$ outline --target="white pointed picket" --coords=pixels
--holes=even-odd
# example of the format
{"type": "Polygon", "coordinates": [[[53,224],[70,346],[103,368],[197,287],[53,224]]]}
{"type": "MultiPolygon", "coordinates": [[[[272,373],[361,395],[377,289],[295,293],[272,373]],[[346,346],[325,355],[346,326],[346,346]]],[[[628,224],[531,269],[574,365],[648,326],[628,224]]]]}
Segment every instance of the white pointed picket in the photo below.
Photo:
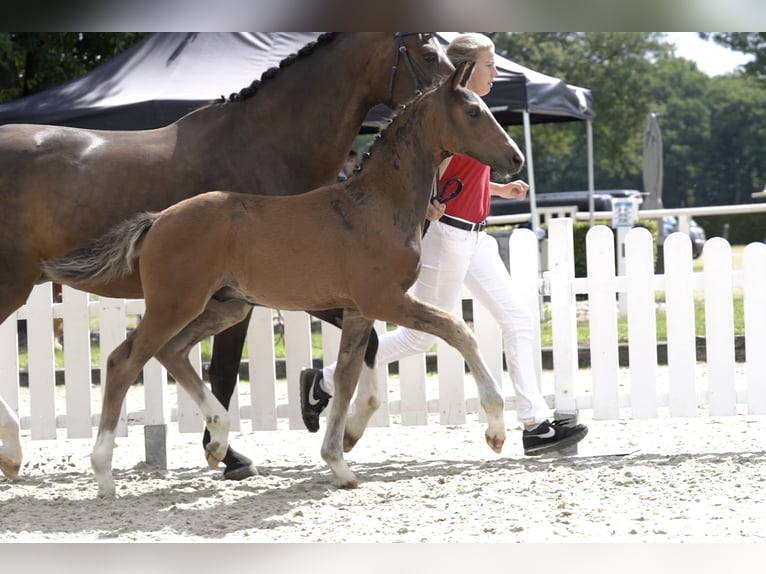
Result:
{"type": "Polygon", "coordinates": [[[588,301],[592,302],[589,308],[590,346],[590,356],[593,380],[593,410],[595,419],[613,419],[619,417],[619,390],[613,381],[617,380],[619,368],[617,318],[617,311],[615,303],[616,283],[615,254],[612,229],[598,224],[589,230],[586,236],[588,291],[588,301]]]}
{"type": "Polygon", "coordinates": [[[669,380],[669,403],[671,416],[695,416],[697,412],[697,396],[695,380],[696,347],[695,332],[695,311],[692,255],[691,242],[687,234],[681,233],[674,233],[665,239],[664,246],[666,320],[669,380]]]}
{"type": "Polygon", "coordinates": [[[746,339],[747,376],[748,390],[747,394],[748,412],[752,414],[766,414],[766,352],[766,288],[766,245],[762,243],[754,243],[745,247],[743,255],[743,282],[744,312],[746,339]]]}
{"type": "Polygon", "coordinates": [[[731,248],[727,241],[720,237],[710,239],[706,244],[703,253],[704,265],[705,315],[705,329],[708,372],[708,398],[711,415],[733,415],[736,410],[733,298],[731,248]]]}

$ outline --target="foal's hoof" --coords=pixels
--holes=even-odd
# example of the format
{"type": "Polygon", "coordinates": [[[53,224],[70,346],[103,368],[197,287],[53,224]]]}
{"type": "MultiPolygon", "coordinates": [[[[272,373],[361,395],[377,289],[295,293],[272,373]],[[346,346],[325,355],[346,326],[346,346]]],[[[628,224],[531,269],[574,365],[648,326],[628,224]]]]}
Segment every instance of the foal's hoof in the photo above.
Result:
{"type": "Polygon", "coordinates": [[[227,467],[223,472],[224,479],[229,480],[240,481],[258,475],[258,469],[253,465],[239,466],[241,467],[231,468],[227,467]]]}
{"type": "Polygon", "coordinates": [[[20,469],[22,463],[10,463],[4,464],[0,464],[0,470],[4,476],[10,479],[17,479],[20,469]]]}
{"type": "Polygon", "coordinates": [[[494,436],[490,436],[490,433],[485,433],[485,438],[487,443],[492,450],[496,453],[501,453],[503,445],[505,441],[505,437],[494,436]]]}
{"type": "Polygon", "coordinates": [[[358,479],[354,476],[353,478],[337,479],[335,480],[336,486],[340,489],[345,489],[349,490],[351,489],[355,489],[359,487],[359,483],[358,479]]]}

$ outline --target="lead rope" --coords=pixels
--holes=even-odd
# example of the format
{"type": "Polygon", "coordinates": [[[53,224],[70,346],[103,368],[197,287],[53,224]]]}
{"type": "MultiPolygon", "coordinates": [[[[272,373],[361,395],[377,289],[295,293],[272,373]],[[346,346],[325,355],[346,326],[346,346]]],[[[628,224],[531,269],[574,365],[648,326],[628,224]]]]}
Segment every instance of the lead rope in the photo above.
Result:
{"type": "MultiPolygon", "coordinates": [[[[432,203],[434,199],[441,203],[445,203],[456,197],[463,190],[463,181],[459,178],[454,176],[450,178],[442,185],[441,190],[438,189],[438,185],[440,181],[440,170],[437,168],[436,176],[432,182],[432,191],[430,201],[432,203]],[[451,193],[447,193],[450,185],[455,184],[455,189],[451,193]]],[[[423,226],[422,236],[424,237],[430,225],[431,221],[426,219],[423,226]]]]}

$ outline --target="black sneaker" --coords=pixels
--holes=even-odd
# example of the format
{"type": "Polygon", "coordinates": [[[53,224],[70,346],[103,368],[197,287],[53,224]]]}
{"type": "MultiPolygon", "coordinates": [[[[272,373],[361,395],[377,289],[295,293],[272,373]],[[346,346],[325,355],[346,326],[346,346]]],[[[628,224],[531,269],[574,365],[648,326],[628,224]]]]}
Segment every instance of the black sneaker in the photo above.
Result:
{"type": "Polygon", "coordinates": [[[324,391],[318,383],[322,380],[323,374],[321,369],[305,368],[300,375],[300,386],[301,412],[303,421],[307,429],[312,433],[316,433],[319,429],[319,415],[328,405],[331,395],[324,391]]]}
{"type": "Polygon", "coordinates": [[[553,451],[557,451],[575,444],[582,440],[588,434],[588,428],[581,424],[571,425],[566,421],[558,421],[550,422],[546,420],[535,429],[530,431],[523,430],[523,440],[524,454],[530,456],[539,455],[553,451]]]}

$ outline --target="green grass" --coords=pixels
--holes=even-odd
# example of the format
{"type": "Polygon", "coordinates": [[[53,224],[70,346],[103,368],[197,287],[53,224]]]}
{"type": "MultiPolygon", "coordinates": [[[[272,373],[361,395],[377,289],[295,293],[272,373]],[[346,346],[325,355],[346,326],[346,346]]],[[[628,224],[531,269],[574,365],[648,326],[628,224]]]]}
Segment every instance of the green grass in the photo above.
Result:
{"type": "MultiPolygon", "coordinates": [[[[745,331],[744,322],[744,305],[742,296],[735,296],[733,300],[734,310],[734,329],[735,335],[744,335],[745,331]]],[[[705,314],[704,301],[698,299],[695,303],[695,335],[700,336],[705,336],[705,314]]],[[[666,313],[664,309],[657,309],[656,319],[657,341],[667,341],[667,330],[666,313]]],[[[552,347],[552,328],[549,312],[546,312],[547,320],[541,324],[541,343],[543,347],[552,347]]],[[[590,339],[589,321],[578,321],[577,326],[578,344],[587,345],[590,339]]],[[[618,341],[623,343],[628,341],[628,317],[618,317],[618,341]]]]}

